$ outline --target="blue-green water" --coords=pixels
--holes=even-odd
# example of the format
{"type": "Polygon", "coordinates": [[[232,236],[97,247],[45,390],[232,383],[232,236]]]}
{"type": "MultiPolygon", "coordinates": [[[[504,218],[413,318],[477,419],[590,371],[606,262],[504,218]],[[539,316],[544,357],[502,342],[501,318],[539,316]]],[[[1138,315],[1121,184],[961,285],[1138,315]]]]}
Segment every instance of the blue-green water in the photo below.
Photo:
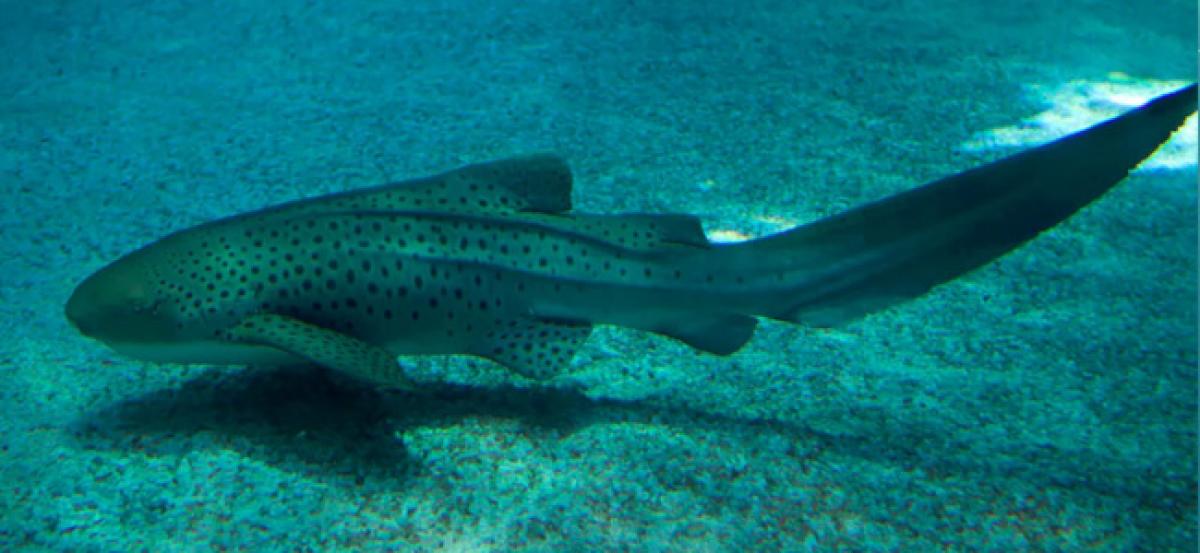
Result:
{"type": "Polygon", "coordinates": [[[729,358],[702,354],[667,339],[609,326],[598,329],[565,376],[536,384],[483,361],[460,358],[405,358],[413,377],[441,388],[437,394],[388,394],[309,368],[174,366],[132,362],[79,335],[61,315],[74,285],[107,262],[167,232],[273,202],[429,174],[466,163],[537,151],[558,151],[574,167],[577,210],[697,213],[715,239],[761,235],[896,192],[1078,128],[1196,77],[1196,5],[1184,2],[683,2],[0,2],[0,387],[0,551],[1189,551],[1196,543],[1197,212],[1194,126],[1163,161],[1148,166],[1082,213],[1005,258],[921,298],[833,331],[765,322],[749,346],[729,358]]]}

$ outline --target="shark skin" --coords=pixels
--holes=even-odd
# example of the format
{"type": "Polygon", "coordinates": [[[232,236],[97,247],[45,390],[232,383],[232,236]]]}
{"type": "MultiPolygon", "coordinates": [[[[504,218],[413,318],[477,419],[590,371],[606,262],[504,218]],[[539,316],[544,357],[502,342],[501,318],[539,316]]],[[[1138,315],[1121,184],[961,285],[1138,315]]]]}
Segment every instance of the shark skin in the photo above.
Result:
{"type": "Polygon", "coordinates": [[[83,333],[130,357],[159,362],[225,364],[317,363],[387,387],[412,388],[395,359],[398,355],[467,354],[487,358],[531,379],[549,379],[564,369],[596,323],[619,325],[669,336],[719,356],[734,353],[752,337],[758,316],[817,326],[836,326],[921,295],[1008,252],[1072,215],[1116,185],[1175,132],[1197,107],[1195,83],[1073,135],[775,235],[733,244],[710,244],[695,216],[676,214],[593,215],[571,212],[571,175],[564,161],[552,155],[535,155],[472,165],[431,177],[296,201],[178,231],[119,259],[82,281],[66,304],[66,317],[83,333]]]}

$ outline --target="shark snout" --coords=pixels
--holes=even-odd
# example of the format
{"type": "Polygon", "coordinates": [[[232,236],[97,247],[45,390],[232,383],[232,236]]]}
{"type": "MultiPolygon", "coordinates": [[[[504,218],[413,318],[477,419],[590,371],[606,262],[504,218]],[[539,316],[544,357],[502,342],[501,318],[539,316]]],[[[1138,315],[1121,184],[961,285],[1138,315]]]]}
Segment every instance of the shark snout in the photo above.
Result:
{"type": "Polygon", "coordinates": [[[77,287],[68,300],[65,309],[65,315],[69,322],[81,333],[88,336],[93,334],[98,321],[92,300],[81,293],[81,287],[77,287]]]}
{"type": "Polygon", "coordinates": [[[160,313],[148,282],[136,273],[117,266],[110,266],[87,278],[73,292],[65,305],[65,316],[82,334],[110,344],[135,339],[144,340],[160,337],[171,330],[170,321],[160,313]]]}
{"type": "Polygon", "coordinates": [[[137,294],[127,290],[114,290],[104,285],[105,276],[103,272],[88,278],[76,288],[66,303],[65,312],[66,317],[81,333],[90,337],[101,338],[106,327],[113,326],[119,323],[122,313],[130,311],[137,294]]]}

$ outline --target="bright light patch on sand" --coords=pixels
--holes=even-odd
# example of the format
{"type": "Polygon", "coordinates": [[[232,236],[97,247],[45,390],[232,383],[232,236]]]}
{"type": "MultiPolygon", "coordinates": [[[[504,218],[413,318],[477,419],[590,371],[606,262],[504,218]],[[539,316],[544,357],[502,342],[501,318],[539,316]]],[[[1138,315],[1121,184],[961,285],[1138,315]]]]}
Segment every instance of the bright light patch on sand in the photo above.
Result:
{"type": "MultiPolygon", "coordinates": [[[[961,146],[968,151],[1010,150],[1029,147],[1047,142],[1077,131],[1141,105],[1157,96],[1185,86],[1189,82],[1136,79],[1121,73],[1111,73],[1106,81],[1072,81],[1056,87],[1030,86],[1030,92],[1048,105],[1047,110],[1032,116],[1015,125],[993,129],[978,134],[961,146]]],[[[1137,171],[1159,171],[1176,170],[1197,166],[1197,118],[1194,113],[1167,144],[1138,167],[1137,171]]]]}
{"type": "Polygon", "coordinates": [[[724,243],[740,242],[751,239],[752,237],[740,231],[731,229],[714,229],[706,233],[709,240],[713,242],[724,243]]]}
{"type": "Polygon", "coordinates": [[[750,228],[743,230],[728,228],[722,228],[705,231],[708,238],[711,242],[723,243],[740,242],[764,236],[794,227],[799,223],[787,218],[771,215],[756,215],[751,218],[750,228]]]}

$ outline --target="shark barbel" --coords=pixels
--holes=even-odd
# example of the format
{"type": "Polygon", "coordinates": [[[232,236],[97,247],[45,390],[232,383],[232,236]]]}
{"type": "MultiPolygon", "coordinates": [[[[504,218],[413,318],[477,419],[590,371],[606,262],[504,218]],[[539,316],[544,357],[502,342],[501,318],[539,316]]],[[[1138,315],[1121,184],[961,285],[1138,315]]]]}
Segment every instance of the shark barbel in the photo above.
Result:
{"type": "Polygon", "coordinates": [[[812,223],[755,240],[730,244],[710,244],[695,216],[674,214],[593,215],[571,212],[571,175],[563,160],[548,154],[470,165],[437,176],[292,202],[178,231],[119,259],[81,282],[66,305],[66,315],[80,331],[131,357],[160,362],[246,364],[310,361],[388,386],[410,387],[395,357],[407,354],[471,354],[492,360],[530,378],[545,379],[564,369],[596,324],[613,324],[662,334],[715,354],[732,354],[750,339],[759,317],[820,326],[838,325],[922,294],[1008,252],[1065,219],[1106,192],[1167,140],[1196,108],[1195,84],[1065,138],[812,223]]]}

